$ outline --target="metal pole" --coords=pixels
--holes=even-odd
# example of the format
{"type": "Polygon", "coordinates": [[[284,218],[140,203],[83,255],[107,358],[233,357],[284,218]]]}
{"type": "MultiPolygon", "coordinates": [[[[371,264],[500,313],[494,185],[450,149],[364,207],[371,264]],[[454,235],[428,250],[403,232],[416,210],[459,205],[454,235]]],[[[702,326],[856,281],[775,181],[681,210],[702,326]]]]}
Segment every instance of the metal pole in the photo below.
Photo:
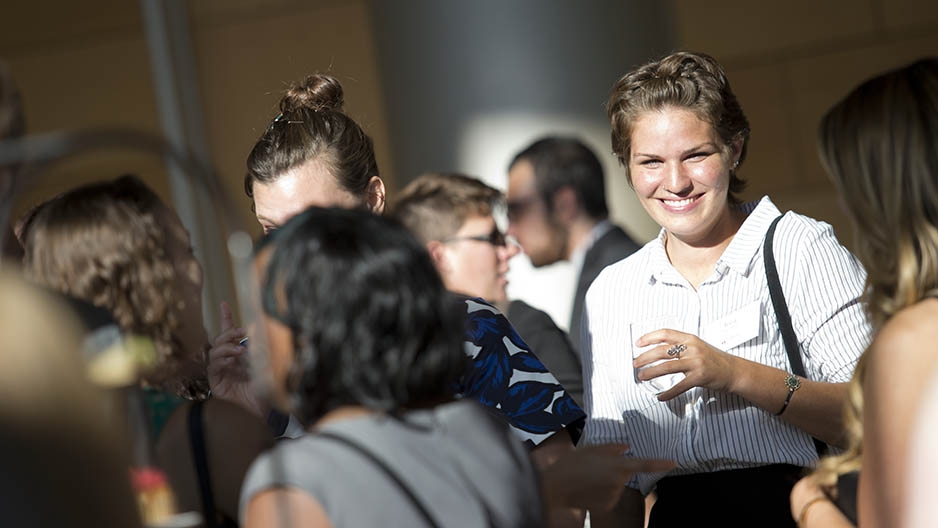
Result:
{"type": "MultiPolygon", "coordinates": [[[[196,66],[190,36],[185,2],[181,0],[141,0],[155,92],[162,130],[171,144],[206,164],[210,157],[203,121],[196,66]]],[[[173,202],[182,222],[189,231],[196,254],[206,271],[203,292],[204,321],[212,334],[217,333],[220,325],[218,306],[221,300],[234,300],[234,294],[231,288],[231,272],[226,258],[225,237],[219,227],[212,198],[203,186],[198,185],[170,158],[166,162],[173,202]]]]}

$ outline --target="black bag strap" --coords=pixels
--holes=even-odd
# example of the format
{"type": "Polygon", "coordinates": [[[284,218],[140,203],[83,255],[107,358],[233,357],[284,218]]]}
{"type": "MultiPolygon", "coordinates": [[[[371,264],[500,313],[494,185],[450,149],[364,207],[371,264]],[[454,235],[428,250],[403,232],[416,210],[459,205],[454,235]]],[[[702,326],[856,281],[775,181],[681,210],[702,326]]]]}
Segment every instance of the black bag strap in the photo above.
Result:
{"type": "Polygon", "coordinates": [[[774,308],[791,368],[793,374],[802,377],[806,377],[805,370],[800,354],[798,340],[792,324],[791,318],[780,282],[774,256],[773,244],[776,227],[783,216],[779,216],[773,221],[768,230],[765,238],[763,255],[771,300],[774,308]]]}
{"type": "Polygon", "coordinates": [[[197,474],[203,510],[204,524],[205,528],[218,528],[217,515],[208,465],[203,426],[203,401],[196,401],[191,404],[188,415],[188,419],[190,444],[197,474]]]}
{"type": "MultiPolygon", "coordinates": [[[[773,244],[775,230],[783,215],[779,215],[771,224],[765,236],[763,254],[770,296],[783,340],[791,369],[793,374],[807,379],[806,372],[801,357],[798,339],[793,327],[791,318],[781,285],[774,256],[773,244]]],[[[827,444],[813,437],[816,450],[819,456],[823,456],[827,451],[827,444]]]]}
{"type": "Polygon", "coordinates": [[[414,507],[429,526],[435,528],[440,528],[441,524],[437,523],[424,505],[418,498],[414,491],[403,481],[397,473],[393,470],[383,461],[366,448],[348,438],[329,432],[316,432],[315,437],[329,439],[346,446],[352,450],[357,452],[370,461],[395,483],[400,490],[406,495],[414,507]]]}

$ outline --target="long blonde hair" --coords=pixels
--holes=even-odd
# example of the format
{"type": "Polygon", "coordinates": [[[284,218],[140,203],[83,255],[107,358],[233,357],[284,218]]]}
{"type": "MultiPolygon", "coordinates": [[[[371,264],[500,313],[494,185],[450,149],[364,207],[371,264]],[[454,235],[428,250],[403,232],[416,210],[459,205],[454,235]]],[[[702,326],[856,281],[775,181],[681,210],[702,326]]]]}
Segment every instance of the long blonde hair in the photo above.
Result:
{"type": "MultiPolygon", "coordinates": [[[[822,162],[834,181],[854,222],[857,254],[868,273],[864,294],[865,307],[875,333],[900,310],[938,293],[938,58],[927,58],[870,79],[857,87],[822,118],[819,130],[819,149],[822,162]]],[[[824,460],[819,467],[818,475],[820,483],[831,485],[837,474],[859,468],[859,459],[862,453],[862,387],[867,361],[865,354],[859,362],[849,389],[849,403],[846,416],[850,447],[843,455],[824,460]]]]}

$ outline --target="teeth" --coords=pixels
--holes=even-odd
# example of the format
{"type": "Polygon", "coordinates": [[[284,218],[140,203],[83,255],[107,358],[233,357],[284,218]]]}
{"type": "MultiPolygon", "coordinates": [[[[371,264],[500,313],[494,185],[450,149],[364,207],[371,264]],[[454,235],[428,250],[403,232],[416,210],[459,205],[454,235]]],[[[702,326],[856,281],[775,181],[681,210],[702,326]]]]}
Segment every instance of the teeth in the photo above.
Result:
{"type": "Polygon", "coordinates": [[[669,205],[675,207],[681,207],[690,204],[693,200],[691,197],[686,199],[678,200],[663,200],[669,205]]]}

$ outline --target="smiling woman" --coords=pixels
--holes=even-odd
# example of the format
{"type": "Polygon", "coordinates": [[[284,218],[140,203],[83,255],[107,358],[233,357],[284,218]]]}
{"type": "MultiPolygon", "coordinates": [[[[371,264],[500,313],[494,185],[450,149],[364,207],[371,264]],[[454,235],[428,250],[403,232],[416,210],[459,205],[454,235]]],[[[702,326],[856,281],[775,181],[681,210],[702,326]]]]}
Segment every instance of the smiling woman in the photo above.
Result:
{"type": "MultiPolygon", "coordinates": [[[[654,488],[659,494],[648,525],[793,526],[786,498],[802,467],[814,465],[819,457],[811,437],[836,445],[843,441],[842,411],[846,384],[868,339],[869,329],[858,301],[865,277],[860,264],[838,243],[829,225],[790,212],[783,215],[768,198],[742,204],[738,196],[745,184],[736,172],[745,159],[750,127],[721,66],[709,56],[681,51],[624,75],[614,87],[607,108],[612,127],[612,146],[644,209],[662,228],[659,236],[633,255],[609,267],[595,280],[586,297],[587,333],[581,344],[588,418],[584,442],[590,444],[629,440],[634,456],[676,459],[678,466],[670,475],[639,475],[615,512],[640,527],[644,495],[654,488]],[[779,218],[773,244],[782,291],[789,304],[798,344],[786,352],[770,297],[762,246],[771,225],[779,218]],[[799,372],[786,354],[801,358],[807,372],[799,372]],[[631,353],[622,354],[622,343],[631,343],[631,353]]],[[[596,516],[594,526],[603,527],[614,520],[596,516]]]]}

